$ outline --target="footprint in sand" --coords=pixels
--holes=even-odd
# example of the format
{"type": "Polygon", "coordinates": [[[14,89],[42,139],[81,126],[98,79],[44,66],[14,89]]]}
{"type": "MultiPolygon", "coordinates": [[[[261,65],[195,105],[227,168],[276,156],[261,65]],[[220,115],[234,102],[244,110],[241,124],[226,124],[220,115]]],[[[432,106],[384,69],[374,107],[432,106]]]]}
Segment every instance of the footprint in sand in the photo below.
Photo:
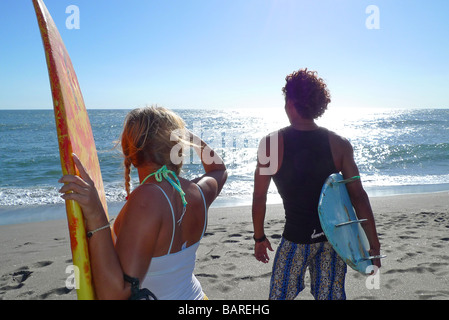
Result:
{"type": "Polygon", "coordinates": [[[7,291],[17,289],[23,287],[25,281],[30,277],[33,272],[28,270],[28,267],[23,267],[11,273],[5,274],[4,275],[0,277],[0,291],[7,291]]]}
{"type": "Polygon", "coordinates": [[[49,296],[54,295],[62,295],[70,293],[72,290],[73,289],[68,289],[65,287],[61,287],[63,288],[59,288],[53,289],[51,290],[46,293],[40,295],[39,298],[42,299],[47,299],[49,296]]]}
{"type": "MultiPolygon", "coordinates": [[[[55,262],[47,260],[44,260],[33,263],[30,267],[24,266],[13,271],[5,274],[0,277],[0,300],[1,298],[1,294],[5,293],[8,291],[19,289],[25,286],[28,279],[37,273],[39,273],[39,269],[45,270],[45,268],[53,264],[55,262]]],[[[39,297],[44,299],[48,297],[49,295],[56,294],[60,295],[69,293],[71,290],[64,288],[57,288],[59,289],[54,289],[46,293],[40,295],[39,297]]],[[[21,292],[18,297],[23,298],[28,298],[33,296],[35,292],[31,290],[21,292]]]]}
{"type": "Polygon", "coordinates": [[[213,274],[203,273],[199,273],[194,275],[201,281],[199,282],[203,282],[203,281],[208,283],[213,284],[217,283],[219,280],[218,281],[218,276],[213,274]]]}
{"type": "Polygon", "coordinates": [[[52,264],[54,262],[52,261],[40,261],[42,262],[38,262],[33,265],[33,267],[38,268],[42,268],[52,264]]]}
{"type": "Polygon", "coordinates": [[[22,244],[15,247],[15,249],[18,249],[24,246],[27,246],[35,244],[32,242],[26,242],[22,244]]]}
{"type": "MultiPolygon", "coordinates": [[[[65,287],[60,287],[62,288],[56,288],[44,293],[40,295],[39,296],[40,299],[46,299],[50,296],[55,295],[59,296],[71,293],[73,289],[69,289],[65,287]]],[[[47,261],[40,261],[33,264],[33,267],[37,269],[42,268],[44,268],[53,264],[53,261],[47,261]]],[[[72,259],[70,259],[65,262],[69,263],[72,263],[72,259]]]]}
{"type": "MultiPolygon", "coordinates": [[[[226,239],[228,240],[224,240],[223,243],[236,243],[240,242],[240,240],[226,239]]],[[[229,238],[238,238],[242,237],[242,235],[238,233],[234,234],[232,234],[227,237],[229,238]]]]}
{"type": "Polygon", "coordinates": [[[449,296],[449,291],[445,290],[435,291],[417,290],[419,291],[415,291],[415,292],[418,296],[420,300],[438,299],[442,299],[447,300],[449,296]]]}
{"type": "Polygon", "coordinates": [[[399,279],[391,279],[388,281],[389,282],[383,285],[388,289],[393,289],[399,287],[403,282],[399,279]]]}

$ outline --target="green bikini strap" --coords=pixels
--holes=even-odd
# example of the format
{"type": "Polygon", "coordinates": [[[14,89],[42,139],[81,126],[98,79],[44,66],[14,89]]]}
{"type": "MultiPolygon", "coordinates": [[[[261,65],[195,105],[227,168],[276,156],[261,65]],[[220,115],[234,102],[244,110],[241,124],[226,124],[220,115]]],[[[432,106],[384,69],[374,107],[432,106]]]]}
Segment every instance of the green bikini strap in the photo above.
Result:
{"type": "Polygon", "coordinates": [[[186,209],[187,202],[185,198],[185,192],[182,190],[180,182],[177,176],[174,172],[170,170],[165,165],[158,169],[157,171],[150,174],[141,182],[141,185],[145,183],[151,176],[155,176],[156,181],[161,183],[163,179],[166,179],[175,190],[177,190],[181,197],[183,205],[183,212],[180,219],[179,218],[178,223],[180,223],[185,213],[186,209]],[[169,176],[171,175],[174,179],[174,180],[169,176]]]}

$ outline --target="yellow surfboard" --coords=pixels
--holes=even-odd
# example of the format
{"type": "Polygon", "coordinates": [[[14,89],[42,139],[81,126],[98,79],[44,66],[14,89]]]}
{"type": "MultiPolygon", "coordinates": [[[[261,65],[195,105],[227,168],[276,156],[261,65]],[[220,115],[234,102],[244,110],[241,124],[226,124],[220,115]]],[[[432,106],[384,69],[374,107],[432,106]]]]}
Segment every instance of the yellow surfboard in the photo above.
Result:
{"type": "MultiPolygon", "coordinates": [[[[72,175],[79,174],[73,162],[72,153],[76,154],[81,160],[94,182],[106,212],[107,208],[102,178],[96,148],[90,123],[77,78],[68,53],[55,24],[45,5],[42,0],[32,0],[34,5],[43,42],[49,75],[53,101],[62,170],[63,175],[72,175]]],[[[73,263],[78,268],[75,268],[76,287],[78,299],[83,300],[95,299],[95,291],[93,286],[87,240],[83,215],[80,207],[76,201],[66,201],[66,207],[73,263]]]]}

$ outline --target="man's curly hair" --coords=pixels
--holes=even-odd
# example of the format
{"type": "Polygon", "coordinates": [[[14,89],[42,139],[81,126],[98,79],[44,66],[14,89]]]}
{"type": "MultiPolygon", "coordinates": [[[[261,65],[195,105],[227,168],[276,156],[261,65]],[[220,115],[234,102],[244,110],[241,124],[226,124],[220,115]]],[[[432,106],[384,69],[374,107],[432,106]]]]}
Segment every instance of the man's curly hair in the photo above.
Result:
{"type": "Polygon", "coordinates": [[[301,117],[308,119],[315,119],[322,116],[331,100],[330,98],[330,94],[323,79],[318,77],[316,71],[308,71],[307,68],[294,72],[286,77],[286,85],[282,90],[285,97],[286,104],[288,100],[293,102],[296,110],[301,117]]]}

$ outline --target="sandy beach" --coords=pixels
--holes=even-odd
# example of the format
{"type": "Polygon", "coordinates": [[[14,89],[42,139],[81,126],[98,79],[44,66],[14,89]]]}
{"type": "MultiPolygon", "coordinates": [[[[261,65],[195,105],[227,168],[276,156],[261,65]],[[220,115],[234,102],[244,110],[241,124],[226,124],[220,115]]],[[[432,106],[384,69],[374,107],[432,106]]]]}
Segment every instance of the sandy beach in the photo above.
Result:
{"type": "MultiPolygon", "coordinates": [[[[372,299],[387,300],[412,300],[431,299],[444,300],[449,299],[449,192],[370,198],[374,211],[383,253],[388,257],[382,260],[382,266],[377,278],[368,278],[348,268],[346,287],[348,300],[372,299]]],[[[0,226],[0,300],[42,299],[55,300],[76,300],[76,291],[66,288],[66,280],[70,275],[71,255],[66,220],[52,220],[52,221],[0,226]]],[[[209,224],[198,253],[195,273],[201,283],[206,294],[212,300],[267,300],[269,285],[274,251],[269,264],[263,264],[255,260],[253,252],[251,209],[248,205],[243,207],[211,208],[209,216],[209,224]]],[[[281,205],[269,205],[267,210],[266,233],[275,249],[280,240],[283,227],[283,211],[281,205]]],[[[298,299],[313,299],[310,293],[310,287],[306,277],[306,289],[298,295],[298,299]]]]}

